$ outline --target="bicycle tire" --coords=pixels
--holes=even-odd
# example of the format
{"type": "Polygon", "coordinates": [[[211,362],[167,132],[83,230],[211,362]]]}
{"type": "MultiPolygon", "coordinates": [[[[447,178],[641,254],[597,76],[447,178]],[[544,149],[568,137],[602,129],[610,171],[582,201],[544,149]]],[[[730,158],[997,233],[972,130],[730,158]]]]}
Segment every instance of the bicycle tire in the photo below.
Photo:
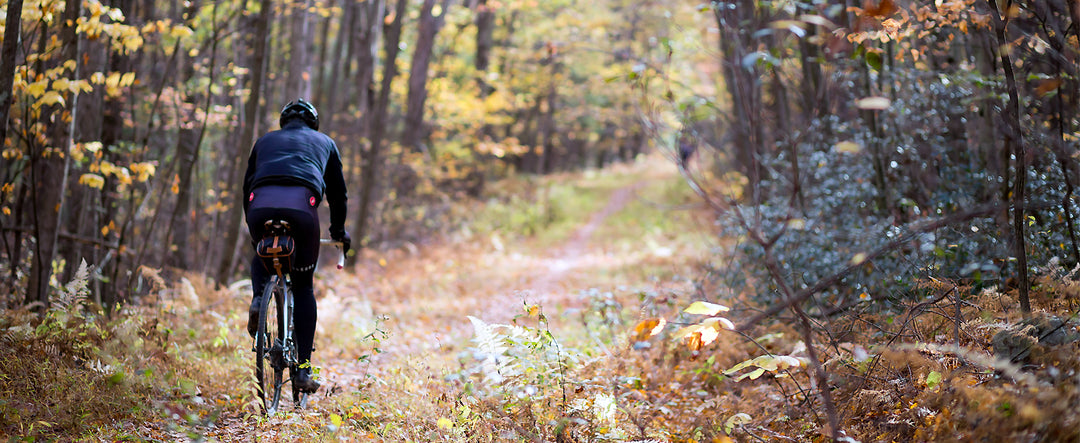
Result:
{"type": "Polygon", "coordinates": [[[264,412],[269,415],[275,412],[280,404],[283,372],[285,368],[284,359],[281,355],[283,331],[283,286],[279,281],[277,276],[272,276],[264,292],[260,311],[258,331],[256,342],[256,372],[259,392],[264,412]],[[267,369],[273,372],[268,374],[267,369]]]}

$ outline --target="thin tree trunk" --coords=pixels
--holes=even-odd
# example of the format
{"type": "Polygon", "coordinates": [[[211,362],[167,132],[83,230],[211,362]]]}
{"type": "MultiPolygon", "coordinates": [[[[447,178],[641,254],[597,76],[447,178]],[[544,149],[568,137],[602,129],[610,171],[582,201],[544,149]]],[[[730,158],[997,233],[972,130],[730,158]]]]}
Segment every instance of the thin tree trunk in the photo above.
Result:
{"type": "MultiPolygon", "coordinates": [[[[327,92],[326,85],[328,77],[326,74],[327,64],[327,53],[329,46],[329,33],[333,18],[333,14],[327,14],[320,26],[320,34],[318,44],[318,57],[315,65],[317,74],[316,77],[317,81],[315,91],[310,100],[320,100],[327,92]]],[[[332,11],[337,0],[326,0],[327,4],[324,6],[332,11]]],[[[337,33],[344,34],[348,31],[342,26],[337,33]]],[[[330,90],[329,93],[333,93],[336,91],[330,90]]]]}
{"type": "Polygon", "coordinates": [[[402,25],[408,0],[397,0],[394,18],[385,28],[384,50],[386,57],[383,67],[383,75],[378,100],[373,111],[375,116],[371,122],[372,126],[369,151],[366,164],[362,167],[362,181],[358,214],[354,221],[356,237],[361,245],[369,233],[370,223],[376,202],[379,197],[378,178],[382,172],[382,143],[386,130],[392,82],[397,75],[396,60],[398,56],[402,25]]]}
{"type": "Polygon", "coordinates": [[[359,71],[356,73],[357,103],[360,119],[360,126],[365,133],[361,134],[366,137],[370,134],[371,122],[373,115],[372,108],[375,102],[373,81],[375,70],[378,65],[378,48],[379,38],[382,33],[385,14],[385,0],[367,0],[359,9],[359,31],[356,43],[358,66],[359,71]]]}
{"type": "MultiPolygon", "coordinates": [[[[65,93],[71,106],[70,110],[54,105],[43,114],[44,122],[56,117],[51,130],[51,148],[42,147],[40,151],[31,153],[34,203],[34,233],[36,240],[27,296],[27,304],[40,302],[42,308],[48,308],[50,281],[52,274],[52,263],[57,251],[58,236],[61,225],[70,159],[71,131],[76,115],[77,99],[69,93],[65,93]]],[[[81,0],[67,0],[60,24],[61,53],[57,65],[67,60],[78,60],[78,39],[75,29],[75,22],[80,12],[81,0]]]]}
{"type": "MultiPolygon", "coordinates": [[[[1009,100],[1002,112],[1007,125],[1004,136],[1006,151],[1015,157],[1015,175],[1011,200],[1012,204],[1013,252],[1017,259],[1017,276],[1021,311],[1026,315],[1031,314],[1026,250],[1025,227],[1026,219],[1024,206],[1026,186],[1027,153],[1021,129],[1018,90],[1012,60],[1007,49],[1010,43],[1007,37],[1008,22],[1000,15],[996,3],[986,0],[987,4],[990,8],[999,49],[1002,67],[1004,73],[1009,100]]],[[[1009,9],[1014,2],[1008,1],[1005,11],[1009,9]]]]}
{"type": "MultiPolygon", "coordinates": [[[[232,188],[240,192],[244,165],[255,139],[257,129],[259,112],[262,108],[260,103],[264,86],[267,68],[267,52],[272,6],[272,0],[260,0],[260,10],[254,23],[255,27],[252,37],[252,47],[251,76],[248,84],[249,94],[244,110],[245,111],[240,140],[234,155],[232,188]]],[[[230,223],[226,233],[226,246],[224,256],[226,265],[220,268],[217,278],[219,282],[225,282],[238,266],[237,251],[240,247],[243,219],[242,202],[247,196],[241,195],[233,201],[237,204],[230,212],[230,223]]]]}
{"type": "Polygon", "coordinates": [[[308,8],[311,0],[294,0],[290,24],[289,69],[286,80],[284,103],[300,98],[310,99],[311,88],[310,75],[310,32],[308,8]]]}
{"type": "Polygon", "coordinates": [[[427,132],[424,126],[423,116],[428,91],[427,86],[428,72],[436,36],[443,24],[450,0],[443,0],[441,13],[437,17],[432,14],[436,0],[425,0],[420,15],[418,27],[418,35],[412,59],[408,84],[408,92],[405,119],[405,125],[402,129],[402,146],[416,150],[424,150],[421,142],[427,132]]]}
{"type": "Polygon", "coordinates": [[[352,53],[355,49],[351,41],[356,28],[355,20],[356,10],[360,8],[359,4],[354,1],[346,1],[343,6],[344,12],[339,29],[334,43],[334,47],[330,54],[331,71],[321,98],[325,117],[320,115],[320,127],[329,132],[335,130],[335,116],[343,110],[338,108],[338,97],[349,97],[349,91],[340,87],[343,69],[353,60],[352,53]]]}
{"type": "Polygon", "coordinates": [[[494,44],[493,38],[495,25],[495,14],[491,7],[488,6],[488,0],[478,0],[476,8],[476,14],[475,23],[477,28],[475,65],[481,98],[489,95],[493,92],[493,88],[486,83],[486,76],[490,63],[490,54],[494,44]]]}
{"type": "Polygon", "coordinates": [[[7,125],[9,112],[13,99],[13,83],[16,66],[16,55],[19,44],[21,25],[22,0],[9,0],[7,10],[3,44],[0,50],[0,66],[5,67],[0,70],[0,147],[5,146],[7,125]]]}

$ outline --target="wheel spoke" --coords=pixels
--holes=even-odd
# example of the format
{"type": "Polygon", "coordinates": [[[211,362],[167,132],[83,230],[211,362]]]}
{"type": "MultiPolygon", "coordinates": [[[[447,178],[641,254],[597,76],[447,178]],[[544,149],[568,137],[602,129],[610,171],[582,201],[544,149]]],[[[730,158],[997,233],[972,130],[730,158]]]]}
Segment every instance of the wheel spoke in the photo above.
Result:
{"type": "Polygon", "coordinates": [[[278,409],[282,384],[282,355],[280,319],[281,308],[280,286],[277,276],[273,276],[265,289],[262,299],[262,305],[260,310],[258,332],[256,338],[256,373],[259,393],[266,414],[271,414],[278,409]],[[273,372],[272,377],[269,371],[273,372]]]}

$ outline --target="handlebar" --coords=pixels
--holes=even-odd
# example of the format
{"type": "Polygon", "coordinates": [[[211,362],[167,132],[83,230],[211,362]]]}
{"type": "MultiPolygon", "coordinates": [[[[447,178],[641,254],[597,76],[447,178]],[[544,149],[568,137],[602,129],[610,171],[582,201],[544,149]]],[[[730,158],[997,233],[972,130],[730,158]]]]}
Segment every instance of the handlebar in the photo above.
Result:
{"type": "MultiPolygon", "coordinates": [[[[340,250],[343,246],[342,242],[329,239],[320,239],[320,243],[324,245],[331,245],[336,247],[340,250]]],[[[344,268],[345,262],[345,255],[343,251],[338,258],[337,267],[339,270],[344,268]]]]}

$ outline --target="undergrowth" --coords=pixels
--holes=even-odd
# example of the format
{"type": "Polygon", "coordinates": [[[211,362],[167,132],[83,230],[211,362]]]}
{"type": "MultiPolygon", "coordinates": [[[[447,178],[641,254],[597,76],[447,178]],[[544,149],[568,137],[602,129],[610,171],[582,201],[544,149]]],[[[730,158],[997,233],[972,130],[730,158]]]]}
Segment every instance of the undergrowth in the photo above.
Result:
{"type": "MultiPolygon", "coordinates": [[[[558,301],[536,302],[537,294],[497,297],[490,292],[517,291],[538,267],[516,258],[527,245],[513,242],[518,228],[480,223],[472,227],[472,241],[408,252],[368,254],[352,274],[317,280],[321,316],[314,357],[324,383],[311,408],[264,417],[256,411],[249,340],[241,325],[248,287],[218,288],[198,276],[145,274],[156,285],[140,303],[107,315],[86,300],[85,273],[60,291],[48,312],[5,311],[0,322],[0,435],[13,440],[201,440],[218,441],[283,440],[527,442],[657,441],[661,442],[826,441],[828,419],[819,391],[825,386],[834,398],[840,426],[849,441],[1076,441],[1080,436],[1080,366],[1076,316],[1080,295],[1077,272],[1047,263],[1032,292],[1032,305],[1044,320],[1023,322],[1012,290],[947,280],[912,281],[911,298],[898,304],[862,303],[813,319],[814,344],[828,378],[812,378],[807,345],[793,318],[783,314],[740,334],[724,326],[761,308],[753,294],[740,294],[694,272],[705,258],[691,199],[668,177],[651,177],[642,183],[629,173],[555,185],[539,181],[526,186],[550,188],[546,211],[559,217],[537,225],[540,231],[582,225],[615,190],[632,188],[634,197],[622,210],[611,213],[591,241],[596,258],[565,271],[558,301]],[[506,241],[504,252],[490,240],[497,233],[506,241]],[[510,316],[496,320],[499,309],[514,309],[510,316]],[[519,304],[508,308],[494,303],[515,299],[519,304]],[[1061,338],[1053,343],[1038,340],[1043,335],[1061,338]]],[[[472,217],[499,219],[513,206],[502,199],[509,192],[472,217]]],[[[544,246],[570,234],[518,238],[544,246]]],[[[540,199],[513,203],[540,209],[540,199]]]]}
{"type": "MultiPolygon", "coordinates": [[[[171,289],[159,285],[142,305],[129,306],[108,315],[85,298],[85,285],[89,272],[80,272],[68,287],[80,287],[79,293],[59,293],[48,311],[39,314],[21,310],[5,311],[0,320],[0,397],[0,435],[27,440],[47,439],[82,440],[146,440],[198,438],[224,410],[253,410],[254,383],[246,377],[237,377],[232,372],[247,356],[238,345],[234,322],[237,315],[212,309],[226,300],[212,298],[221,293],[184,277],[171,289]]],[[[149,269],[159,283],[164,281],[149,269]]]]}

